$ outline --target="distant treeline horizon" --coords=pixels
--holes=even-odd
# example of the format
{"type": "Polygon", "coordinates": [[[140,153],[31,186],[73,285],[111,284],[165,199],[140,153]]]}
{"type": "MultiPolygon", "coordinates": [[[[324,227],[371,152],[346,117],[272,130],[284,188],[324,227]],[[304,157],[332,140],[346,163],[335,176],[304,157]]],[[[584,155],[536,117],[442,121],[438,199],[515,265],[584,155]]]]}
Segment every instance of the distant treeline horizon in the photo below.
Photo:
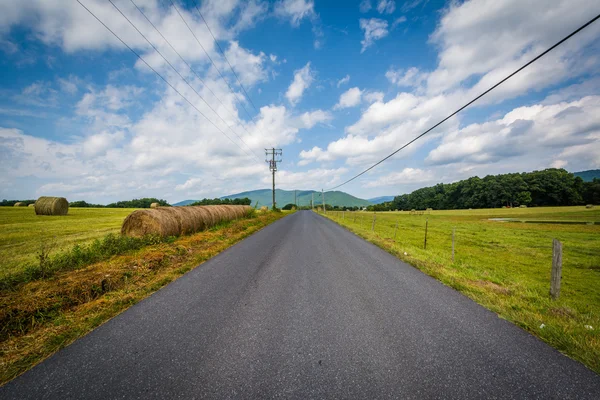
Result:
{"type": "Polygon", "coordinates": [[[433,186],[418,189],[408,194],[396,196],[393,201],[371,206],[367,209],[376,211],[395,210],[452,209],[487,208],[529,206],[533,207],[546,206],[570,206],[590,204],[600,204],[600,179],[595,178],[590,182],[584,182],[582,178],[562,169],[551,168],[539,171],[493,175],[489,175],[483,178],[475,177],[448,184],[439,183],[433,186]]]}
{"type": "MultiPolygon", "coordinates": [[[[171,206],[166,200],[154,198],[143,198],[139,199],[135,199],[110,203],[106,205],[89,203],[82,200],[74,201],[69,203],[69,207],[78,208],[150,208],[152,203],[157,203],[162,207],[167,207],[171,206]]],[[[221,199],[217,198],[213,199],[203,199],[193,203],[189,206],[196,205],[251,205],[251,199],[247,198],[225,199],[221,199]]],[[[14,206],[15,203],[20,202],[26,205],[33,204],[37,201],[35,200],[7,200],[5,199],[0,202],[0,206],[14,206]]]]}

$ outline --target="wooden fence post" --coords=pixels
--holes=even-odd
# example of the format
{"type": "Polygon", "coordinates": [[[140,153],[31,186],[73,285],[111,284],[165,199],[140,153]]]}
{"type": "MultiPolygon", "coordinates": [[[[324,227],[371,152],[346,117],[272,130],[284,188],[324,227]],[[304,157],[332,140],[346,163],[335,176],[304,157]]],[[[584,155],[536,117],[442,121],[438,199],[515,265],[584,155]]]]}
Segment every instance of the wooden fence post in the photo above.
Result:
{"type": "Polygon", "coordinates": [[[424,243],[424,248],[426,251],[427,242],[427,238],[428,222],[428,217],[426,220],[425,234],[424,243]]]}
{"type": "Polygon", "coordinates": [[[551,283],[550,294],[553,300],[559,299],[560,292],[562,269],[562,243],[556,239],[553,239],[553,255],[552,262],[551,283]]]}
{"type": "Polygon", "coordinates": [[[396,222],[394,232],[394,243],[396,240],[396,235],[398,227],[398,222],[396,222]]]}
{"type": "Polygon", "coordinates": [[[452,235],[452,261],[454,264],[455,256],[455,228],[453,228],[452,235]]]}
{"type": "Polygon", "coordinates": [[[376,218],[376,213],[374,212],[373,216],[372,227],[372,231],[374,231],[375,224],[376,218]]]}

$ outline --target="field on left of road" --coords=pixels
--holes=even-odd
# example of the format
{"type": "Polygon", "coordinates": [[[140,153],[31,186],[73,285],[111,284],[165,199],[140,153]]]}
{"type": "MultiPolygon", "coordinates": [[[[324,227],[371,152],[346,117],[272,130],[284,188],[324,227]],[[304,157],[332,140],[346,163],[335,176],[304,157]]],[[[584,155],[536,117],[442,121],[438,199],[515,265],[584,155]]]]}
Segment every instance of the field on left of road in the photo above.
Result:
{"type": "Polygon", "coordinates": [[[116,233],[120,232],[121,225],[126,216],[135,209],[111,208],[70,208],[67,216],[38,216],[31,207],[0,207],[0,279],[17,272],[29,264],[37,262],[40,249],[44,246],[52,253],[63,251],[71,248],[77,244],[82,245],[101,238],[110,233],[116,233]]]}
{"type": "Polygon", "coordinates": [[[287,213],[273,212],[253,213],[245,218],[221,223],[207,230],[191,235],[169,238],[132,239],[121,237],[119,233],[122,222],[131,209],[70,209],[67,217],[38,217],[29,209],[0,208],[0,283],[10,282],[0,286],[0,386],[119,313],[205,261],[267,225],[283,217],[287,213]],[[30,274],[31,269],[39,272],[40,254],[48,243],[53,246],[49,256],[51,261],[60,260],[60,268],[53,269],[47,274],[30,274]]]}

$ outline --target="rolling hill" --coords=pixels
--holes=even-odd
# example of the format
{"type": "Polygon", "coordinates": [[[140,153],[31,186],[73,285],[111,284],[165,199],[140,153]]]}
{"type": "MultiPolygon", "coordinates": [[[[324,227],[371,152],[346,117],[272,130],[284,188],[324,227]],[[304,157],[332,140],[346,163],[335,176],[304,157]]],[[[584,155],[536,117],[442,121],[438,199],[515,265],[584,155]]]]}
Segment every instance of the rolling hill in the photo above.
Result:
{"type": "Polygon", "coordinates": [[[379,204],[392,201],[393,200],[395,196],[379,196],[381,197],[377,197],[368,199],[369,202],[373,204],[379,204]]]}
{"type": "MultiPolygon", "coordinates": [[[[325,199],[327,204],[341,206],[367,206],[371,204],[368,200],[361,199],[340,191],[333,191],[329,192],[325,192],[325,199]]],[[[221,197],[224,198],[242,198],[246,197],[251,198],[253,207],[258,200],[258,206],[272,206],[272,193],[271,189],[261,189],[259,190],[249,191],[221,197]]],[[[297,202],[298,206],[309,206],[314,192],[314,197],[315,205],[322,203],[321,192],[310,190],[296,190],[297,202]]],[[[294,190],[286,190],[276,189],[276,201],[279,208],[289,203],[294,203],[294,190]]]]}
{"type": "Polygon", "coordinates": [[[586,182],[590,182],[595,178],[596,178],[600,179],[600,169],[595,169],[597,170],[591,170],[576,172],[572,173],[576,176],[580,177],[586,182]]]}

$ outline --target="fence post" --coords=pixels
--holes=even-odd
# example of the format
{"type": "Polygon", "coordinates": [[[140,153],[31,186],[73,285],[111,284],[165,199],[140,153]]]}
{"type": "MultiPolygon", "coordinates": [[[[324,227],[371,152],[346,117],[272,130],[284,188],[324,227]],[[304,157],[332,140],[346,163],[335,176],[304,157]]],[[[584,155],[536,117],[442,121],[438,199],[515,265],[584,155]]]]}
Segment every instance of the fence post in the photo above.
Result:
{"type": "Polygon", "coordinates": [[[454,264],[455,256],[455,228],[453,228],[452,235],[452,261],[454,264]]]}
{"type": "Polygon", "coordinates": [[[398,227],[398,222],[396,222],[394,232],[394,243],[396,240],[396,235],[398,227]]]}
{"type": "Polygon", "coordinates": [[[353,214],[354,215],[353,222],[354,224],[356,221],[356,211],[354,211],[353,214]]]}
{"type": "Polygon", "coordinates": [[[376,213],[374,212],[373,216],[372,227],[372,231],[374,231],[375,224],[376,218],[376,213]]]}
{"type": "Polygon", "coordinates": [[[425,234],[424,243],[424,248],[426,251],[427,243],[427,238],[428,222],[428,217],[426,220],[425,234]]]}
{"type": "Polygon", "coordinates": [[[559,299],[561,282],[562,266],[562,243],[556,239],[553,239],[553,253],[552,264],[551,283],[550,294],[553,300],[559,299]]]}

